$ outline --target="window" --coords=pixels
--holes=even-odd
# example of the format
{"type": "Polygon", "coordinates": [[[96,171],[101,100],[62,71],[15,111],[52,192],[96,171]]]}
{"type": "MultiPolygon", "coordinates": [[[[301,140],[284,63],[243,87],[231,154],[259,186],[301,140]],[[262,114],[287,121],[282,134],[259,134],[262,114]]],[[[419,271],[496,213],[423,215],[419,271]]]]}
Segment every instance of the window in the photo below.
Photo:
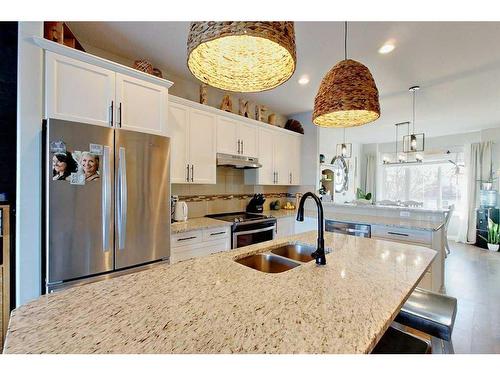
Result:
{"type": "Polygon", "coordinates": [[[396,201],[412,201],[423,202],[424,208],[435,209],[448,208],[451,204],[460,205],[465,188],[465,177],[462,172],[461,174],[456,166],[448,161],[436,161],[436,162],[402,165],[383,165],[382,199],[396,201]]]}

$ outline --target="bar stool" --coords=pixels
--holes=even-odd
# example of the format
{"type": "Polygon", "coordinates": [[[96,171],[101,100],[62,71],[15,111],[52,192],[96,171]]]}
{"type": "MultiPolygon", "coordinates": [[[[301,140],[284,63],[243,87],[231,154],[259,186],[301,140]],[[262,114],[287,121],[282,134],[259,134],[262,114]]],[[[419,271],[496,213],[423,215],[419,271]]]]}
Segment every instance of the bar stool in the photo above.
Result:
{"type": "Polygon", "coordinates": [[[431,336],[431,342],[432,352],[436,354],[453,354],[454,351],[451,338],[457,311],[457,299],[452,297],[436,293],[420,288],[416,288],[401,309],[394,322],[396,322],[423,332],[431,336]]]}
{"type": "Polygon", "coordinates": [[[415,336],[400,330],[394,327],[390,326],[379,341],[371,353],[374,354],[429,354],[431,349],[430,345],[425,341],[415,336]]]}

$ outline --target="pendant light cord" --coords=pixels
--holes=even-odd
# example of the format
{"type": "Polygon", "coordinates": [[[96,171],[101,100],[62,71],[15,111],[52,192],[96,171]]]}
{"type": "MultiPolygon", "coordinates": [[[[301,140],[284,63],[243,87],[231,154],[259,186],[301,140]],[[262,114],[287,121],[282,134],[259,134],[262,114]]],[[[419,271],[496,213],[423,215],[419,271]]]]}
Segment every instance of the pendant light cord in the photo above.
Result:
{"type": "Polygon", "coordinates": [[[415,134],[415,100],[416,90],[413,90],[413,134],[415,134]]]}
{"type": "Polygon", "coordinates": [[[348,30],[347,21],[345,21],[344,26],[344,46],[345,56],[345,60],[347,60],[347,32],[348,30]]]}

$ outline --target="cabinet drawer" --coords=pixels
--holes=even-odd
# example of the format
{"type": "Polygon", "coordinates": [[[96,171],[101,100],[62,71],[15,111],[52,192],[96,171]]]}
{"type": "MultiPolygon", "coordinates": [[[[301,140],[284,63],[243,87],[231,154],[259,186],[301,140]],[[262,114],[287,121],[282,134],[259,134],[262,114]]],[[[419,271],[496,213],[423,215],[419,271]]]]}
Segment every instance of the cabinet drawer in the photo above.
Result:
{"type": "Polygon", "coordinates": [[[385,239],[411,243],[419,243],[428,245],[432,244],[432,231],[417,230],[413,230],[401,228],[381,226],[377,225],[371,225],[372,237],[377,237],[385,239]]]}
{"type": "Polygon", "coordinates": [[[172,248],[170,259],[170,263],[172,264],[183,260],[210,255],[210,254],[222,251],[229,250],[230,246],[229,238],[215,241],[203,242],[196,244],[189,245],[172,248]]]}
{"type": "Polygon", "coordinates": [[[171,246],[172,248],[182,246],[194,244],[199,243],[202,241],[203,235],[201,230],[196,230],[198,231],[192,231],[181,233],[175,234],[171,236],[171,246]]]}
{"type": "Polygon", "coordinates": [[[230,227],[219,227],[217,228],[204,229],[203,232],[203,241],[211,241],[220,239],[229,238],[230,231],[230,227]]]}

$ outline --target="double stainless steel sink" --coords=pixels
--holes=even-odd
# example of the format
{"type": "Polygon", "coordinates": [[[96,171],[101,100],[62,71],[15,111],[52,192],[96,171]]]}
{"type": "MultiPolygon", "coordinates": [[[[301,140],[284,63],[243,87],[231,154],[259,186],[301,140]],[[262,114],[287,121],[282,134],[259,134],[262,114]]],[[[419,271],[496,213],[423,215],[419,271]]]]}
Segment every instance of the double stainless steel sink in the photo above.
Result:
{"type": "Polygon", "coordinates": [[[259,271],[267,273],[280,273],[294,268],[306,262],[312,261],[314,259],[310,255],[317,249],[313,246],[302,244],[286,244],[283,246],[270,249],[270,253],[262,253],[250,255],[246,257],[235,260],[236,262],[259,271]]]}

